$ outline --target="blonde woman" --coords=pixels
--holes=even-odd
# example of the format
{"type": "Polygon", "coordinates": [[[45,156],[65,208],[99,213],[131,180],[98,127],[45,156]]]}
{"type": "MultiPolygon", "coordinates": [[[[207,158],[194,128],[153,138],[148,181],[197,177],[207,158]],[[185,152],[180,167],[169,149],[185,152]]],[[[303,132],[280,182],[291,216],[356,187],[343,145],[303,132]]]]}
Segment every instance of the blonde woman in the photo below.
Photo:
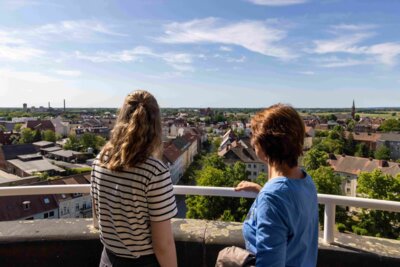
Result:
{"type": "Polygon", "coordinates": [[[93,165],[91,194],[93,201],[94,214],[99,226],[101,241],[104,247],[100,264],[101,267],[135,266],[148,267],[158,266],[165,267],[177,267],[176,250],[170,220],[177,212],[169,170],[159,159],[162,147],[160,110],[156,100],[151,94],[145,91],[139,90],[132,93],[127,96],[121,109],[115,126],[112,132],[110,141],[103,148],[93,165]]]}

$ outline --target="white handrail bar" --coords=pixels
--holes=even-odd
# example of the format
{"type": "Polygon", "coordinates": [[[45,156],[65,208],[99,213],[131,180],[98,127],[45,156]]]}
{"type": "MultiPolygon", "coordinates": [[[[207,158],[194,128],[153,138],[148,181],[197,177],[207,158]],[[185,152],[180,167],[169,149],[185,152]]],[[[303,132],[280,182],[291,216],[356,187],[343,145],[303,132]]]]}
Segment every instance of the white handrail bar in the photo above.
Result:
{"type": "MultiPolygon", "coordinates": [[[[330,243],[334,242],[335,212],[336,205],[375,209],[394,212],[400,212],[400,202],[352,197],[340,196],[336,195],[318,194],[318,203],[325,205],[324,228],[324,240],[326,243],[330,243]]],[[[5,196],[30,195],[64,194],[71,193],[90,193],[90,184],[84,185],[54,185],[30,186],[0,187],[0,197],[5,196]]],[[[258,195],[253,192],[240,191],[236,192],[234,188],[228,187],[189,186],[174,185],[174,193],[178,195],[197,195],[210,196],[237,197],[254,198],[258,195]]]]}
{"type": "MultiPolygon", "coordinates": [[[[348,206],[363,208],[368,208],[396,212],[400,212],[400,202],[383,200],[371,199],[356,197],[351,197],[335,195],[322,194],[318,194],[318,202],[321,204],[327,204],[329,203],[337,205],[348,206]]],[[[32,195],[51,194],[80,193],[90,193],[90,187],[89,183],[84,185],[54,185],[32,186],[24,186],[0,187],[0,196],[32,195]]],[[[195,195],[212,196],[235,197],[255,198],[257,194],[253,192],[240,191],[238,192],[230,187],[219,187],[197,186],[188,186],[174,185],[174,193],[178,195],[195,195]]]]}

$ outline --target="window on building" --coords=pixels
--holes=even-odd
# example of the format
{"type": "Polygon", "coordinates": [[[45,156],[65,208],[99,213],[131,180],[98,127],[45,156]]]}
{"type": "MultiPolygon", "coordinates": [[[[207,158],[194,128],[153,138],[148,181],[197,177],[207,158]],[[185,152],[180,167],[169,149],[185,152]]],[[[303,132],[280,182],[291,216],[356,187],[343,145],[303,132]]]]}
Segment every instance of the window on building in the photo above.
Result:
{"type": "Polygon", "coordinates": [[[47,198],[44,198],[44,202],[45,204],[49,204],[50,202],[49,198],[45,197],[47,198]]]}
{"type": "Polygon", "coordinates": [[[49,213],[49,217],[54,217],[54,211],[52,211],[49,213]]]}
{"type": "Polygon", "coordinates": [[[66,214],[67,212],[67,207],[65,205],[63,208],[63,213],[66,214]]]}
{"type": "Polygon", "coordinates": [[[256,164],[253,164],[253,167],[256,168],[256,164]]]}
{"type": "Polygon", "coordinates": [[[351,191],[351,189],[349,188],[346,189],[347,194],[349,194],[351,191]]]}
{"type": "Polygon", "coordinates": [[[248,168],[251,168],[251,164],[248,164],[248,168]]]}
{"type": "Polygon", "coordinates": [[[75,210],[78,211],[80,207],[79,203],[76,203],[75,210]]]}
{"type": "Polygon", "coordinates": [[[352,182],[349,180],[347,180],[348,185],[350,183],[352,182]]]}
{"type": "Polygon", "coordinates": [[[87,207],[87,204],[85,203],[83,203],[82,208],[84,211],[87,207]]]}
{"type": "Polygon", "coordinates": [[[253,175],[256,176],[257,174],[257,172],[253,172],[253,175]]]}
{"type": "Polygon", "coordinates": [[[49,215],[46,211],[46,213],[44,213],[44,217],[45,219],[49,217],[49,215]]]}

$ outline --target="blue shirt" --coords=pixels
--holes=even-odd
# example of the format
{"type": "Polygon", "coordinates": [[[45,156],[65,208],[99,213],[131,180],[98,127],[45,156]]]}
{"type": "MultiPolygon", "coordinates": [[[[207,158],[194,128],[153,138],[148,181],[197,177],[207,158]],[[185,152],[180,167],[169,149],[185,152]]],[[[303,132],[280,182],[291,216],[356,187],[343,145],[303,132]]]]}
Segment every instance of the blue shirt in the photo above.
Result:
{"type": "Polygon", "coordinates": [[[266,183],[258,195],[251,208],[243,225],[243,233],[246,245],[246,249],[252,252],[256,255],[256,267],[294,266],[309,267],[315,267],[317,262],[318,242],[318,215],[317,192],[311,177],[307,175],[302,179],[291,179],[284,177],[277,177],[272,179],[266,183]]]}

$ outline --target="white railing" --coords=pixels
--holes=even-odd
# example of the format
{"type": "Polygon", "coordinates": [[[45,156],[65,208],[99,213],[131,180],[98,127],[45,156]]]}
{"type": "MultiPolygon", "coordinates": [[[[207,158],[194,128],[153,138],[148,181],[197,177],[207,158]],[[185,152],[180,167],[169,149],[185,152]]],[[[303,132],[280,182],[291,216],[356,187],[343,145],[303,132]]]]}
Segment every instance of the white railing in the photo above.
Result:
{"type": "MultiPolygon", "coordinates": [[[[324,234],[323,238],[326,243],[334,243],[335,213],[336,205],[363,208],[367,208],[395,212],[400,212],[400,202],[361,198],[332,195],[322,194],[318,194],[318,203],[325,205],[324,226],[324,234]]],[[[65,185],[27,186],[5,187],[0,187],[0,196],[35,195],[57,194],[76,193],[90,193],[90,185],[65,185]]],[[[227,187],[214,187],[192,186],[184,186],[174,185],[174,193],[177,195],[195,195],[212,196],[235,197],[255,198],[257,194],[253,192],[248,192],[244,191],[236,192],[233,188],[227,187]]]]}

